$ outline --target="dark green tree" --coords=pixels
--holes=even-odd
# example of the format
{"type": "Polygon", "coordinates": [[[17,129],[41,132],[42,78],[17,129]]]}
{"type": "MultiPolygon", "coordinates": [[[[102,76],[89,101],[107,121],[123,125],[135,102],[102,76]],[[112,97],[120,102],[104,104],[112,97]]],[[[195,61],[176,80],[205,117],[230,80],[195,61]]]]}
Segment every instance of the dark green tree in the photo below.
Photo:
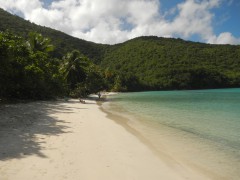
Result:
{"type": "Polygon", "coordinates": [[[0,73],[0,97],[3,98],[38,99],[50,98],[63,93],[62,83],[63,81],[59,69],[60,61],[50,57],[45,51],[30,51],[29,47],[24,39],[20,37],[10,33],[6,32],[7,33],[0,33],[0,73]]]}
{"type": "Polygon", "coordinates": [[[75,50],[70,53],[67,54],[63,59],[64,62],[62,68],[63,75],[71,91],[77,87],[77,84],[84,82],[86,79],[86,69],[89,64],[89,60],[80,53],[79,51],[75,50]]]}
{"type": "Polygon", "coordinates": [[[54,46],[51,44],[51,40],[48,38],[43,37],[41,34],[34,32],[30,32],[28,38],[27,44],[30,50],[34,52],[40,51],[41,52],[48,53],[53,51],[54,50],[54,46]]]}
{"type": "Polygon", "coordinates": [[[107,84],[106,86],[106,82],[104,78],[104,74],[102,70],[97,66],[93,64],[92,64],[88,67],[87,71],[87,75],[85,85],[89,93],[93,93],[98,94],[99,99],[101,96],[101,91],[106,90],[107,84]]]}

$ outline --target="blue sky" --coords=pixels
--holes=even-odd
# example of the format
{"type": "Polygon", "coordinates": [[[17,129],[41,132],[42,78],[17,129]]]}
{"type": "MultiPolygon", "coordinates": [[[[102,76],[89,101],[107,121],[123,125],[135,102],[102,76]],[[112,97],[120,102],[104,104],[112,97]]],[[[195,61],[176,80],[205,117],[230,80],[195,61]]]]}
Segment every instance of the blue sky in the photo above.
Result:
{"type": "Polygon", "coordinates": [[[76,37],[83,39],[100,43],[104,43],[113,44],[125,41],[138,36],[149,35],[154,35],[164,37],[171,37],[194,41],[216,44],[240,44],[240,28],[239,24],[240,14],[240,0],[120,0],[39,0],[0,0],[0,7],[14,14],[20,15],[24,18],[37,24],[54,28],[76,37]]]}
{"type": "Polygon", "coordinates": [[[232,33],[234,36],[239,37],[240,37],[240,1],[238,0],[234,0],[232,1],[226,1],[226,3],[213,11],[215,15],[214,22],[214,28],[216,33],[219,34],[222,32],[228,31],[232,33]]]}
{"type": "MultiPolygon", "coordinates": [[[[218,7],[211,10],[211,11],[214,15],[213,20],[214,33],[218,35],[222,33],[223,32],[231,32],[232,35],[239,38],[240,36],[240,1],[238,0],[226,0],[221,2],[223,3],[218,7]]],[[[162,0],[162,9],[165,11],[175,7],[175,5],[185,1],[183,0],[162,0]]],[[[190,39],[190,40],[197,41],[201,41],[197,35],[193,35],[190,39]]]]}

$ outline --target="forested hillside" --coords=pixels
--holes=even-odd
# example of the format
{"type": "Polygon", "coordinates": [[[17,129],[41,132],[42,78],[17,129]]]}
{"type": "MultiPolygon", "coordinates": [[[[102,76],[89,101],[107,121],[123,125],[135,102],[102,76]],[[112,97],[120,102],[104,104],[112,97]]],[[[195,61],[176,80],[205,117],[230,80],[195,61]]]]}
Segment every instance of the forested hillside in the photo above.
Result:
{"type": "Polygon", "coordinates": [[[116,71],[122,75],[124,83],[124,85],[130,88],[129,90],[140,90],[144,89],[149,90],[174,89],[193,89],[212,88],[235,87],[240,87],[240,46],[226,45],[214,45],[190,42],[179,39],[152,37],[139,37],[118,45],[111,46],[107,51],[101,63],[102,67],[107,67],[116,71]]]}
{"type": "Polygon", "coordinates": [[[59,58],[61,57],[68,52],[73,50],[74,49],[78,50],[93,60],[97,62],[102,58],[103,52],[106,47],[108,47],[108,45],[103,45],[75,38],[59,31],[46,27],[40,26],[25,20],[15,15],[13,15],[7,12],[0,8],[0,31],[4,31],[8,30],[13,33],[22,36],[26,38],[28,36],[29,32],[36,32],[41,34],[45,37],[49,37],[52,41],[52,44],[56,47],[54,51],[52,53],[53,56],[59,58]]]}
{"type": "Polygon", "coordinates": [[[17,99],[32,93],[31,98],[40,96],[43,90],[47,96],[47,91],[51,91],[51,94],[57,94],[57,89],[61,89],[63,93],[71,94],[78,94],[78,92],[85,92],[84,88],[89,80],[93,82],[88,85],[87,93],[94,92],[94,88],[98,90],[102,89],[118,91],[131,91],[177,89],[192,89],[215,88],[240,87],[240,46],[226,45],[213,45],[201,43],[190,42],[179,39],[154,37],[139,37],[120,44],[112,45],[104,45],[91,42],[72,37],[64,33],[45,27],[39,26],[0,9],[0,31],[3,31],[0,35],[0,59],[0,85],[4,93],[0,93],[0,97],[10,93],[12,97],[18,91],[17,99]],[[52,51],[46,52],[41,49],[34,51],[29,45],[32,39],[43,41],[51,38],[51,45],[55,47],[52,51]],[[68,63],[69,69],[65,70],[69,77],[67,77],[62,69],[68,63]],[[72,57],[76,57],[80,60],[75,65],[72,57]],[[28,73],[32,74],[33,79],[27,79],[28,73]],[[31,82],[36,86],[32,88],[31,82]],[[87,63],[87,68],[83,65],[87,63]],[[66,60],[69,55],[70,59],[66,60]]]}

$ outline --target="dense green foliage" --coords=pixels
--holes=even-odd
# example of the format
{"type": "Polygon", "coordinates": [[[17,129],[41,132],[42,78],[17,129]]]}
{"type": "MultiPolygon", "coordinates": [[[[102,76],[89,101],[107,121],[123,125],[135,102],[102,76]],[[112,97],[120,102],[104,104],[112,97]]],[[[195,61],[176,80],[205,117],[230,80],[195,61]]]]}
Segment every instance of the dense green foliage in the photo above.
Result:
{"type": "Polygon", "coordinates": [[[0,32],[0,99],[3,98],[9,99],[13,98],[36,99],[43,99],[61,96],[70,95],[74,97],[81,97],[86,96],[91,93],[96,93],[106,88],[104,74],[102,70],[95,65],[86,57],[76,50],[69,53],[62,59],[53,58],[48,54],[54,49],[48,38],[44,38],[41,34],[33,33],[29,33],[29,37],[26,41],[22,37],[6,32],[7,33],[0,32]]]}
{"type": "Polygon", "coordinates": [[[184,41],[180,39],[149,37],[139,37],[123,43],[114,45],[102,45],[72,37],[59,31],[37,25],[0,9],[0,30],[6,33],[1,33],[0,46],[0,84],[1,88],[0,97],[13,97],[42,98],[54,95],[69,94],[76,97],[86,95],[93,92],[95,93],[101,90],[128,91],[156,90],[171,89],[194,89],[213,88],[240,87],[240,46],[226,45],[214,45],[184,41]]]}
{"type": "Polygon", "coordinates": [[[52,58],[46,52],[42,51],[35,51],[29,47],[29,43],[22,38],[18,36],[14,35],[10,33],[0,33],[0,97],[11,98],[36,98],[40,99],[52,97],[54,95],[58,95],[63,92],[62,85],[63,82],[61,77],[59,75],[59,68],[60,62],[58,59],[52,58]]]}
{"type": "Polygon", "coordinates": [[[103,70],[101,69],[96,65],[89,59],[78,51],[74,50],[63,57],[63,63],[61,69],[62,74],[65,81],[67,85],[70,95],[74,97],[83,97],[88,95],[89,94],[94,93],[98,93],[98,92],[106,89],[107,79],[104,75],[103,70]]]}
{"type": "Polygon", "coordinates": [[[107,67],[118,72],[121,76],[125,86],[127,86],[128,90],[150,90],[173,89],[194,89],[211,88],[234,87],[240,87],[240,46],[226,45],[213,45],[189,42],[178,39],[151,37],[140,37],[121,44],[115,45],[110,47],[105,54],[104,58],[101,63],[101,67],[107,67]]]}

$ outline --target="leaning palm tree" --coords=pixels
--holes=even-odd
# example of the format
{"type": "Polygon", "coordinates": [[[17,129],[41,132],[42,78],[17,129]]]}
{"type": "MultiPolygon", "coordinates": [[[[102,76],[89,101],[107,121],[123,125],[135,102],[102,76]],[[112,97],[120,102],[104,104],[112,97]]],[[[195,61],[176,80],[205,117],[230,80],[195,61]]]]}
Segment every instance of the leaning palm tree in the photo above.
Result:
{"type": "Polygon", "coordinates": [[[62,69],[64,77],[70,88],[72,90],[77,87],[75,86],[79,83],[81,83],[85,81],[86,77],[86,68],[89,64],[90,63],[88,59],[82,55],[81,54],[79,51],[75,50],[70,53],[67,54],[64,58],[64,63],[62,69]]]}
{"type": "Polygon", "coordinates": [[[50,44],[50,39],[44,37],[40,34],[35,32],[30,32],[29,35],[28,39],[27,44],[30,50],[34,52],[38,51],[47,53],[52,51],[54,50],[54,46],[50,44]]]}

